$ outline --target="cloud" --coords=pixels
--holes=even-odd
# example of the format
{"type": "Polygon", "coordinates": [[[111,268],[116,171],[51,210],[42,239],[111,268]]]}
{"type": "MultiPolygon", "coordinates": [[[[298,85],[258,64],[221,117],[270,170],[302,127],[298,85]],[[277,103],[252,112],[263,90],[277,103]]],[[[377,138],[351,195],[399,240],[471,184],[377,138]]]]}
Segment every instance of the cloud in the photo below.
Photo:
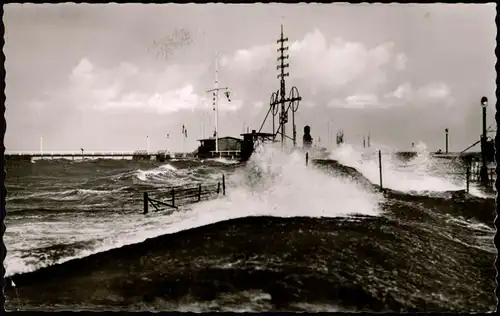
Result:
{"type": "MultiPolygon", "coordinates": [[[[452,104],[451,89],[445,82],[434,82],[414,89],[411,82],[394,83],[395,79],[405,79],[408,57],[404,52],[398,51],[395,43],[388,41],[371,46],[341,38],[327,38],[319,29],[314,29],[301,39],[289,42],[288,61],[290,67],[285,70],[290,73],[287,83],[287,90],[292,84],[297,86],[304,99],[301,104],[306,107],[313,107],[319,104],[324,104],[328,107],[341,108],[385,108],[416,103],[423,104],[438,102],[452,104]]],[[[277,73],[277,45],[273,43],[268,45],[259,45],[235,51],[221,57],[222,63],[232,79],[237,81],[239,85],[249,87],[252,80],[243,78],[261,77],[265,93],[270,93],[278,86],[277,73]]],[[[253,105],[257,100],[247,100],[253,105]]],[[[251,94],[245,98],[253,98],[251,94]]],[[[252,91],[254,87],[247,89],[252,91]]]]}
{"type": "MultiPolygon", "coordinates": [[[[207,110],[211,109],[211,98],[203,91],[197,91],[195,84],[207,70],[206,64],[192,65],[170,65],[161,70],[142,69],[131,63],[122,63],[112,68],[98,68],[89,60],[84,58],[70,71],[68,86],[55,93],[47,100],[33,100],[38,104],[49,104],[54,103],[71,104],[83,109],[112,110],[135,110],[162,114],[188,110],[202,109],[207,110]]],[[[231,96],[232,99],[229,103],[221,92],[219,99],[219,111],[236,111],[243,105],[243,101],[231,96]]]]}
{"type": "Polygon", "coordinates": [[[449,106],[453,104],[455,99],[451,96],[451,88],[446,84],[442,82],[433,82],[426,85],[422,86],[415,90],[411,87],[413,86],[407,82],[398,86],[395,90],[384,95],[384,103],[386,107],[393,106],[404,105],[409,103],[422,105],[439,102],[449,106]]]}
{"type": "Polygon", "coordinates": [[[99,105],[103,110],[115,108],[124,109],[137,109],[151,112],[164,113],[170,113],[185,110],[193,110],[199,106],[200,108],[201,100],[195,92],[194,94],[193,85],[188,84],[178,89],[169,91],[162,93],[156,93],[152,95],[144,93],[128,93],[115,100],[111,99],[117,95],[114,93],[110,93],[109,97],[104,94],[101,100],[104,101],[99,105]]]}
{"type": "Polygon", "coordinates": [[[450,87],[446,84],[442,82],[433,82],[426,85],[422,86],[415,91],[414,92],[410,83],[406,82],[398,86],[394,91],[388,93],[383,97],[388,98],[394,98],[406,100],[415,99],[425,100],[429,101],[436,100],[441,100],[446,99],[451,96],[451,91],[450,87]]]}
{"type": "Polygon", "coordinates": [[[406,64],[408,60],[407,56],[403,53],[398,53],[394,61],[394,65],[395,69],[400,70],[400,71],[405,69],[406,68],[406,64]]]}
{"type": "Polygon", "coordinates": [[[244,104],[245,104],[243,100],[239,99],[232,99],[230,103],[226,100],[220,99],[219,102],[219,111],[226,111],[230,112],[232,111],[236,111],[242,108],[244,104]]]}
{"type": "MultiPolygon", "coordinates": [[[[103,111],[112,111],[133,110],[141,112],[164,114],[198,109],[206,111],[212,110],[212,96],[207,94],[204,90],[198,91],[195,85],[206,72],[207,68],[206,64],[192,65],[170,65],[160,70],[141,69],[132,63],[121,63],[114,67],[106,68],[100,68],[94,65],[89,59],[84,58],[70,71],[68,86],[63,88],[43,99],[32,100],[31,104],[41,106],[52,104],[71,105],[83,109],[93,109],[103,111]]],[[[219,96],[219,111],[238,111],[243,105],[245,101],[232,91],[230,103],[221,92],[219,96]]]]}
{"type": "MultiPolygon", "coordinates": [[[[358,108],[375,107],[386,107],[405,104],[411,101],[426,102],[449,99],[451,95],[450,87],[443,83],[431,83],[414,91],[410,83],[399,84],[393,91],[386,89],[390,84],[387,78],[392,78],[394,72],[404,72],[408,58],[403,52],[396,52],[394,43],[386,42],[370,47],[362,43],[349,41],[339,38],[326,38],[321,31],[316,29],[305,35],[302,39],[289,42],[289,61],[290,67],[285,70],[290,73],[287,89],[296,84],[304,99],[301,103],[305,107],[314,107],[325,103],[329,107],[358,108]]],[[[201,82],[205,82],[213,62],[209,61],[195,65],[169,65],[162,69],[143,69],[131,63],[121,63],[113,67],[105,68],[94,65],[90,60],[83,58],[71,71],[69,85],[59,96],[64,102],[73,103],[82,108],[92,108],[102,110],[133,109],[146,112],[163,113],[200,109],[212,110],[212,97],[199,87],[201,82]]],[[[221,94],[219,100],[219,111],[238,111],[246,104],[259,109],[265,106],[261,100],[263,93],[270,93],[278,87],[276,64],[277,45],[273,43],[235,50],[231,53],[220,56],[220,72],[223,82],[231,87],[231,103],[221,94]]]]}
{"type": "Polygon", "coordinates": [[[383,97],[388,98],[406,99],[410,99],[412,95],[412,88],[410,83],[406,82],[398,86],[395,90],[387,94],[383,97]]]}
{"type": "Polygon", "coordinates": [[[341,38],[335,38],[328,41],[325,36],[317,29],[306,35],[303,40],[293,42],[290,46],[291,61],[293,61],[293,76],[303,80],[303,82],[310,80],[312,86],[318,89],[329,90],[333,88],[343,88],[349,84],[363,85],[366,90],[372,89],[385,80],[386,74],[389,69],[385,67],[393,58],[394,43],[390,42],[384,43],[372,48],[370,48],[361,43],[347,41],[341,38]]]}
{"type": "Polygon", "coordinates": [[[223,67],[227,67],[229,71],[234,71],[246,74],[254,72],[262,69],[269,66],[269,60],[274,59],[275,55],[275,45],[269,44],[268,45],[254,46],[250,48],[246,49],[241,49],[237,50],[230,56],[222,56],[219,64],[223,67]]]}
{"type": "Polygon", "coordinates": [[[356,95],[352,95],[347,97],[342,100],[337,98],[330,101],[326,106],[333,108],[343,108],[358,109],[362,109],[368,107],[375,107],[379,106],[379,98],[374,94],[360,94],[356,95]]]}
{"type": "Polygon", "coordinates": [[[301,101],[299,104],[299,106],[303,106],[307,108],[313,108],[317,106],[316,102],[314,102],[310,100],[304,100],[306,101],[301,101]]]}
{"type": "Polygon", "coordinates": [[[451,93],[450,88],[449,86],[442,82],[434,82],[419,88],[418,93],[422,98],[430,100],[440,100],[445,99],[449,97],[451,93]]]}
{"type": "Polygon", "coordinates": [[[255,108],[260,110],[264,105],[263,101],[259,100],[254,102],[253,101],[253,105],[255,108]]]}
{"type": "Polygon", "coordinates": [[[440,102],[448,106],[453,104],[454,99],[451,95],[451,91],[449,86],[442,82],[435,82],[425,85],[414,91],[411,84],[407,82],[401,84],[393,91],[385,94],[381,99],[375,94],[357,94],[345,97],[344,99],[338,98],[332,99],[327,105],[327,107],[334,108],[348,108],[352,109],[375,108],[386,108],[411,104],[418,104],[423,105],[431,103],[440,102]]]}
{"type": "MultiPolygon", "coordinates": [[[[286,61],[291,67],[284,69],[291,74],[287,81],[288,90],[292,84],[297,86],[302,96],[306,96],[304,106],[314,106],[314,104],[324,104],[324,100],[338,99],[342,100],[349,96],[359,94],[363,95],[376,94],[387,81],[390,73],[399,71],[404,69],[407,58],[403,53],[395,51],[395,43],[387,42],[371,47],[359,42],[350,41],[340,38],[326,38],[320,30],[314,29],[301,39],[289,42],[289,49],[286,54],[290,58],[286,61]]],[[[260,85],[266,93],[271,93],[278,85],[276,66],[278,62],[277,43],[262,45],[257,45],[221,56],[222,71],[231,73],[229,76],[242,86],[247,86],[249,91],[254,89],[252,78],[258,77],[263,81],[260,85]]],[[[248,100],[252,103],[256,100],[248,100]]]]}

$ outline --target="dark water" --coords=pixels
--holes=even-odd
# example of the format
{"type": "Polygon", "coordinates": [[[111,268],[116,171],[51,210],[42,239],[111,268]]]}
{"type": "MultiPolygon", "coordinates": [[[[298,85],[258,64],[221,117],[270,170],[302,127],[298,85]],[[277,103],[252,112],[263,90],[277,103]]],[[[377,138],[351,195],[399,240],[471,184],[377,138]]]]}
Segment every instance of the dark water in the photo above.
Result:
{"type": "Polygon", "coordinates": [[[62,309],[123,310],[242,311],[317,311],[360,310],[383,311],[492,311],[495,307],[495,270],[493,265],[496,253],[493,241],[494,199],[474,187],[469,195],[464,191],[462,166],[458,163],[434,160],[424,153],[406,161],[393,157],[384,158],[384,193],[378,189],[378,168],[372,155],[345,150],[333,153],[332,159],[316,161],[306,168],[301,155],[286,155],[270,150],[255,156],[246,166],[213,161],[140,162],[123,160],[10,162],[7,166],[7,211],[5,243],[8,250],[6,262],[7,275],[11,275],[18,289],[6,289],[7,309],[57,310],[62,309]],[[201,183],[218,183],[224,173],[227,177],[227,196],[196,203],[185,200],[179,210],[142,215],[142,191],[160,199],[173,187],[191,187],[201,183]]]}

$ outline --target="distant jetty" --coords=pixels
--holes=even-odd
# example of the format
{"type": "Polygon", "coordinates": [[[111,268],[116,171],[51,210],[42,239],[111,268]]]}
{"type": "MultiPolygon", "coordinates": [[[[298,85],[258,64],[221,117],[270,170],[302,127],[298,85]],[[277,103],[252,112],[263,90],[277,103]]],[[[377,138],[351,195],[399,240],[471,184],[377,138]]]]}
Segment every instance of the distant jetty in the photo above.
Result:
{"type": "Polygon", "coordinates": [[[59,159],[68,158],[73,160],[89,158],[93,159],[100,158],[117,158],[137,160],[154,160],[163,161],[171,159],[193,158],[195,156],[191,153],[169,153],[165,151],[150,152],[143,150],[145,151],[123,152],[107,152],[71,153],[51,152],[53,153],[13,153],[5,154],[5,161],[30,161],[34,158],[41,159],[59,159]]]}

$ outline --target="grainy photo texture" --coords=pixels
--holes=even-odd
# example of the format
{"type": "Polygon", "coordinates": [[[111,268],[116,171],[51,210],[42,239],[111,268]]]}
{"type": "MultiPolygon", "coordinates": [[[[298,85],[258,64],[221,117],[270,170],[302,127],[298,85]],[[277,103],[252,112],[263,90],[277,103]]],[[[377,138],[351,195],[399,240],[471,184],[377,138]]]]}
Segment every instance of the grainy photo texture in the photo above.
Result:
{"type": "Polygon", "coordinates": [[[496,4],[183,4],[64,4],[8,4],[4,6],[5,102],[5,209],[5,307],[7,311],[146,311],[241,312],[293,311],[444,312],[488,312],[496,310],[495,186],[496,4]]]}

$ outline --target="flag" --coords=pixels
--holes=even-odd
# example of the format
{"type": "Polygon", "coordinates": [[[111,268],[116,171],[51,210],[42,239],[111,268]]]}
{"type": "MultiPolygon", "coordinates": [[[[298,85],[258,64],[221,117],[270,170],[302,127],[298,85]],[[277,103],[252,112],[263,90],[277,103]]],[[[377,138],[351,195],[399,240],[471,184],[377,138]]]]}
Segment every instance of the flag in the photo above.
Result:
{"type": "Polygon", "coordinates": [[[182,134],[186,139],[187,137],[187,128],[186,130],[184,123],[182,126],[182,134]]]}

